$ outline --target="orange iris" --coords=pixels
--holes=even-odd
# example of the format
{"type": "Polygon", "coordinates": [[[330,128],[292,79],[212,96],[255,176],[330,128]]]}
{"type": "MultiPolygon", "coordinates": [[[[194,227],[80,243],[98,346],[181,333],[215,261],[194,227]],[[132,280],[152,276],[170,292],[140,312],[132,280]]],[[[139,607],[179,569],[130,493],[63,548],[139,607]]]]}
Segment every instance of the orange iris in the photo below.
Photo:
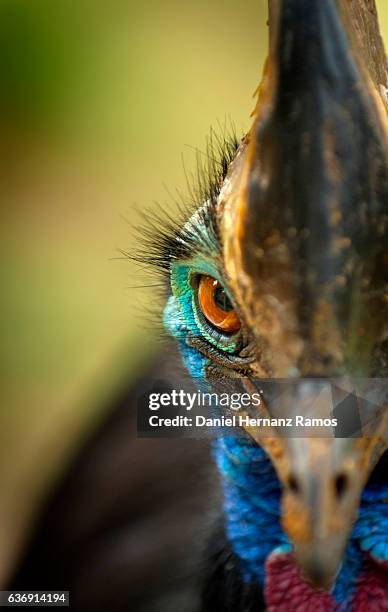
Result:
{"type": "Polygon", "coordinates": [[[241,324],[237,314],[231,304],[221,283],[213,277],[202,275],[199,282],[198,299],[203,313],[207,320],[215,327],[225,333],[235,333],[240,329],[241,324]]]}

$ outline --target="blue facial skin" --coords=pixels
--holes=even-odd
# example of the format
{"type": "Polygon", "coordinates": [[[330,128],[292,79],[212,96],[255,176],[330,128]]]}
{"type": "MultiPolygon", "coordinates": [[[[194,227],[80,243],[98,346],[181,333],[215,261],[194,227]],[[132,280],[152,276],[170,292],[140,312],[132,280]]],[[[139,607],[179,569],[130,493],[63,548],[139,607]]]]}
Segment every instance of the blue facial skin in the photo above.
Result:
{"type": "MultiPolygon", "coordinates": [[[[257,580],[262,587],[265,580],[265,559],[274,551],[282,553],[291,551],[291,546],[280,525],[281,508],[280,504],[281,488],[273,467],[265,452],[245,435],[237,436],[233,435],[217,438],[213,444],[213,454],[221,476],[224,496],[223,506],[227,536],[235,552],[240,559],[243,578],[248,582],[257,580]]],[[[164,324],[168,332],[178,340],[183,360],[191,376],[202,384],[206,384],[206,369],[211,361],[196,349],[186,345],[186,339],[188,335],[204,338],[212,345],[227,353],[234,353],[236,345],[233,340],[218,338],[203,326],[197,312],[195,289],[192,282],[193,274],[208,274],[223,281],[219,271],[210,260],[201,259],[183,263],[173,263],[171,271],[172,294],[168,300],[164,312],[164,324]]],[[[366,562],[366,552],[379,561],[388,561],[388,504],[383,501],[388,499],[388,485],[368,486],[363,494],[358,518],[348,545],[344,560],[333,590],[333,594],[338,603],[346,607],[352,596],[359,576],[366,562]]]]}

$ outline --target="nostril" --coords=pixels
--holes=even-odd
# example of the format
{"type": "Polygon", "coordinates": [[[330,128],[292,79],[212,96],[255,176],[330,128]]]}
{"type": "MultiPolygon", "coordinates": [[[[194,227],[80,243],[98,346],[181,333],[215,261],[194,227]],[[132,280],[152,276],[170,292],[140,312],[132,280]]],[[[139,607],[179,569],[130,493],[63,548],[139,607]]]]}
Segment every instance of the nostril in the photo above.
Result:
{"type": "Polygon", "coordinates": [[[335,488],[336,494],[338,499],[341,499],[344,495],[348,486],[348,477],[344,474],[342,473],[338,475],[337,476],[335,480],[335,488]]]}
{"type": "Polygon", "coordinates": [[[295,494],[301,493],[300,492],[300,486],[298,480],[295,475],[291,473],[288,478],[288,486],[291,492],[295,494]]]}

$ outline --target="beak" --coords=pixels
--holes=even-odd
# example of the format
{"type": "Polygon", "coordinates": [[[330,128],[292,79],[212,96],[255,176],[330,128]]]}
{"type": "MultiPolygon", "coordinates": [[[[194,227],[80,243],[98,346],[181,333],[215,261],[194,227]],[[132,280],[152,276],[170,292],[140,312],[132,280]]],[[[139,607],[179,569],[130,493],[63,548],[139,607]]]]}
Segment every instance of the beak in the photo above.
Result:
{"type": "MultiPolygon", "coordinates": [[[[374,57],[367,56],[362,24],[364,3],[360,0],[361,16],[349,12],[345,0],[281,0],[270,3],[270,50],[251,129],[231,167],[229,180],[219,196],[224,212],[221,229],[224,248],[224,263],[229,282],[243,317],[254,338],[258,356],[255,368],[256,378],[295,378],[351,376],[387,377],[388,349],[388,150],[386,106],[379,93],[386,84],[386,61],[375,15],[369,15],[377,34],[374,57]],[[384,83],[376,80],[383,73],[384,83]]],[[[387,446],[387,402],[359,437],[282,437],[277,430],[270,436],[257,428],[248,432],[267,450],[283,485],[283,522],[302,570],[314,585],[326,587],[333,582],[357,514],[363,486],[387,446]]],[[[305,382],[300,388],[304,400],[314,406],[305,382]]],[[[298,410],[302,396],[293,395],[293,410],[298,410]]]]}
{"type": "Polygon", "coordinates": [[[303,573],[311,584],[317,588],[329,589],[333,583],[339,570],[349,536],[357,516],[360,499],[367,475],[372,465],[368,455],[377,451],[376,441],[369,445],[362,440],[343,439],[329,440],[289,440],[288,452],[291,468],[283,499],[283,527],[293,542],[296,559],[303,573]]]}
{"type": "MultiPolygon", "coordinates": [[[[338,381],[318,380],[278,381],[259,381],[265,404],[261,406],[261,418],[290,418],[294,427],[286,430],[275,426],[270,433],[267,428],[248,427],[247,432],[264,448],[271,459],[282,485],[282,524],[292,543],[295,557],[305,577],[314,587],[329,589],[338,573],[350,533],[357,517],[361,494],[374,468],[388,447],[388,431],[387,388],[386,381],[376,380],[368,381],[359,394],[353,388],[337,387],[338,381]],[[297,414],[305,420],[309,418],[331,419],[335,416],[337,425],[320,429],[310,426],[298,428],[296,418],[297,414]]],[[[247,383],[247,390],[252,391],[251,383],[247,383]]]]}

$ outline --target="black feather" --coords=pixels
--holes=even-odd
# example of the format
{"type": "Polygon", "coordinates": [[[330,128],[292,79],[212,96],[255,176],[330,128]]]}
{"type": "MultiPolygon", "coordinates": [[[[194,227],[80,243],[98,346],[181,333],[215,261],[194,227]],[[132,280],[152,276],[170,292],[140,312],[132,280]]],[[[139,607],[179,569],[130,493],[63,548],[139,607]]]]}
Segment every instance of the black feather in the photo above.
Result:
{"type": "Polygon", "coordinates": [[[233,552],[227,539],[223,523],[220,521],[209,542],[206,554],[204,573],[204,581],[202,591],[202,603],[201,612],[260,612],[265,610],[265,605],[262,593],[258,583],[244,582],[239,566],[239,560],[233,552]]]}

